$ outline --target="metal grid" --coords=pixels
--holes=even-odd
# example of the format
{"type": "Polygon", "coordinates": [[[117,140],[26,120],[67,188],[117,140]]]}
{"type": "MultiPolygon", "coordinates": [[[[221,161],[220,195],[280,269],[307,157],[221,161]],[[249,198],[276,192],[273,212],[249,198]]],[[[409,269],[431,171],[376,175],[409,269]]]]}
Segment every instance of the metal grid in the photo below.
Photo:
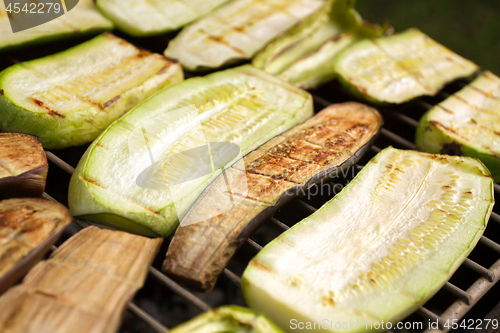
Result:
{"type": "MultiPolygon", "coordinates": [[[[440,330],[436,332],[446,332],[450,330],[444,325],[450,320],[463,318],[466,314],[500,279],[500,236],[495,241],[483,235],[479,242],[490,251],[489,257],[496,260],[491,266],[485,267],[472,259],[468,258],[454,276],[458,274],[470,274],[461,272],[462,268],[474,272],[478,277],[466,287],[460,287],[450,282],[446,284],[438,294],[442,292],[446,293],[454,299],[451,303],[442,313],[434,311],[427,306],[429,302],[407,320],[431,320],[439,323],[440,330]]],[[[397,107],[377,107],[382,113],[386,122],[378,140],[355,170],[359,170],[363,167],[362,162],[366,162],[383,148],[392,145],[398,148],[409,149],[417,149],[412,141],[420,116],[434,104],[446,98],[452,93],[468,83],[462,80],[449,86],[436,97],[419,99],[413,102],[397,107]]],[[[189,307],[198,309],[198,313],[212,309],[210,305],[197,293],[181,286],[158,270],[159,265],[150,266],[146,288],[148,283],[154,283],[160,285],[171,294],[179,296],[189,307]]],[[[58,156],[81,155],[81,149],[73,148],[63,151],[54,153],[46,150],[47,157],[51,165],[48,186],[55,178],[55,185],[51,186],[59,190],[67,187],[68,183],[62,180],[64,173],[71,175],[74,171],[74,167],[58,156]]],[[[312,92],[316,111],[333,103],[354,100],[336,83],[330,83],[312,92]]],[[[133,302],[129,304],[128,312],[138,320],[147,325],[147,330],[154,332],[168,332],[168,328],[159,321],[157,314],[153,315],[133,302]]],[[[293,201],[282,209],[286,211],[290,206],[302,210],[307,216],[317,210],[313,202],[318,200],[324,202],[333,196],[321,197],[307,195],[309,199],[300,198],[293,201]]],[[[249,259],[262,249],[261,245],[250,238],[235,255],[234,261],[239,261],[240,266],[246,266],[249,259]]],[[[280,232],[286,231],[294,222],[279,218],[274,215],[256,233],[265,228],[273,227],[280,232]]],[[[240,275],[227,268],[222,272],[226,283],[230,283],[239,291],[241,283],[240,275]]],[[[86,227],[88,223],[78,219],[74,219],[74,224],[69,233],[79,231],[75,226],[86,227]]],[[[489,223],[500,225],[500,215],[493,211],[489,223]]],[[[500,194],[500,185],[495,184],[495,194],[500,194]]],[[[44,197],[48,199],[55,200],[45,192],[44,197]]],[[[128,328],[122,326],[122,332],[129,332],[128,328]]],[[[158,256],[163,259],[164,251],[160,251],[158,256]]],[[[489,310],[484,308],[485,315],[489,310]]],[[[11,58],[14,63],[19,61],[11,58]]],[[[426,333],[433,332],[428,329],[426,333]]]]}

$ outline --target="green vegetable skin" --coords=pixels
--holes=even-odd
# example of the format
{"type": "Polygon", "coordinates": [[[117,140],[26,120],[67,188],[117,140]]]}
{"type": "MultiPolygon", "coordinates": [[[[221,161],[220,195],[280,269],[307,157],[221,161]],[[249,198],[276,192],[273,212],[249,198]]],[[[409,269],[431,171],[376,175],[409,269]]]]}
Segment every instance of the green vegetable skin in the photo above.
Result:
{"type": "Polygon", "coordinates": [[[0,51],[26,45],[44,42],[51,40],[65,38],[77,35],[96,33],[113,29],[113,23],[104,17],[96,8],[93,0],[80,0],[77,6],[64,15],[54,20],[27,30],[18,32],[13,35],[5,7],[2,1],[0,1],[0,51]]]}
{"type": "Polygon", "coordinates": [[[97,0],[97,6],[101,12],[114,22],[118,28],[131,35],[136,36],[145,36],[154,35],[176,30],[206,14],[215,8],[229,0],[186,0],[182,1],[174,0],[159,1],[129,0],[97,0]]]}
{"type": "MultiPolygon", "coordinates": [[[[400,150],[389,147],[373,158],[343,191],[316,212],[267,245],[251,262],[244,273],[242,284],[246,300],[250,307],[262,312],[288,332],[300,332],[290,328],[290,320],[295,319],[299,322],[321,322],[325,319],[340,323],[361,320],[369,322],[397,322],[413,312],[440,289],[472,250],[484,231],[494,203],[493,181],[486,167],[477,160],[467,157],[458,157],[400,150]]],[[[349,328],[343,332],[371,331],[363,324],[356,328],[349,328]]],[[[337,332],[334,325],[331,329],[305,330],[301,332],[337,332]]]]}
{"type": "Polygon", "coordinates": [[[6,131],[28,133],[39,137],[44,147],[50,149],[80,145],[92,141],[115,120],[139,103],[165,87],[183,80],[183,73],[180,65],[167,59],[163,56],[138,49],[125,41],[110,34],[104,34],[78,46],[57,54],[11,66],[0,74],[0,129],[6,131]]]}
{"type": "Polygon", "coordinates": [[[322,8],[307,18],[303,22],[272,42],[254,58],[253,62],[255,66],[280,77],[293,84],[302,88],[310,88],[334,78],[335,74],[333,64],[336,56],[349,45],[363,38],[371,38],[381,36],[388,28],[365,22],[354,8],[355,1],[347,0],[330,0],[325,2],[322,8]]]}
{"type": "Polygon", "coordinates": [[[196,70],[219,67],[243,60],[250,59],[271,41],[322,8],[325,2],[321,0],[234,0],[220,7],[201,19],[185,27],[169,44],[165,52],[166,56],[180,61],[184,68],[191,70],[196,70]]]}
{"type": "MultiPolygon", "coordinates": [[[[138,106],[108,128],[89,148],[81,160],[70,182],[69,205],[73,215],[128,231],[149,236],[156,235],[168,236],[175,230],[178,221],[210,182],[221,173],[221,169],[213,170],[206,174],[202,173],[203,165],[197,156],[180,159],[170,163],[172,158],[180,153],[215,142],[229,142],[240,146],[240,158],[277,135],[312,116],[313,110],[312,99],[309,94],[249,65],[207,75],[203,78],[192,78],[162,91],[138,106]],[[144,173],[148,167],[152,168],[148,186],[137,185],[138,177],[144,173]]],[[[219,164],[222,160],[215,160],[216,152],[212,151],[213,164],[219,164]]],[[[234,160],[222,163],[226,169],[234,160]]]]}
{"type": "Polygon", "coordinates": [[[487,70],[471,83],[427,112],[420,120],[416,135],[416,144],[420,150],[432,153],[443,153],[468,156],[479,158],[488,168],[496,182],[500,181],[500,78],[487,70]]]}
{"type": "Polygon", "coordinates": [[[458,78],[471,75],[478,70],[477,65],[461,57],[435,41],[416,29],[412,28],[389,37],[382,37],[374,39],[363,40],[352,45],[339,54],[334,65],[334,69],[342,83],[354,93],[360,97],[376,103],[403,103],[423,95],[435,95],[445,84],[458,78]]]}
{"type": "Polygon", "coordinates": [[[169,332],[174,333],[235,333],[282,333],[284,332],[263,315],[259,314],[252,310],[237,306],[224,306],[202,314],[188,322],[174,328],[169,332]]]}

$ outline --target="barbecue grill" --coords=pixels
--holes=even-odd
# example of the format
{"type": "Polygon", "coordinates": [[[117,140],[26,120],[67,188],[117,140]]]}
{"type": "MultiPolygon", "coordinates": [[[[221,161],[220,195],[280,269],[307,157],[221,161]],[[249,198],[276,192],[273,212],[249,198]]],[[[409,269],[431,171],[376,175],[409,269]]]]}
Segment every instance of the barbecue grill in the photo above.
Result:
{"type": "MultiPolygon", "coordinates": [[[[196,292],[182,286],[163,274],[160,268],[170,240],[165,241],[149,272],[144,288],[138,292],[125,315],[120,332],[168,332],[168,328],[188,320],[202,312],[223,304],[245,304],[240,288],[241,275],[248,262],[266,244],[293,225],[309,215],[339,192],[372,157],[382,149],[390,145],[404,149],[417,149],[413,143],[418,120],[427,110],[467,84],[468,80],[459,80],[448,85],[436,97],[423,97],[401,106],[375,106],[384,116],[385,124],[375,144],[361,161],[347,172],[313,187],[301,197],[289,203],[259,228],[239,249],[224,271],[212,292],[208,294],[196,292]]],[[[407,326],[405,331],[431,332],[427,325],[429,321],[440,323],[438,331],[447,332],[450,328],[444,325],[454,319],[474,320],[472,329],[478,324],[475,320],[485,318],[490,310],[500,301],[500,284],[496,285],[500,277],[500,210],[496,206],[483,237],[469,257],[440,291],[420,309],[406,319],[405,323],[422,323],[407,326]]],[[[70,177],[87,146],[46,152],[50,165],[45,198],[58,201],[67,205],[67,191],[70,177]]],[[[48,44],[43,46],[4,54],[0,59],[0,70],[17,62],[52,54],[77,44],[89,38],[80,38],[67,41],[48,44]]],[[[316,112],[333,103],[356,100],[336,82],[331,82],[312,91],[316,112]]],[[[138,39],[116,33],[120,37],[142,48],[161,53],[174,34],[138,39]]],[[[90,225],[86,221],[75,219],[58,243],[58,245],[80,229],[90,225]]],[[[500,185],[495,184],[495,198],[500,199],[500,185]]],[[[188,73],[187,77],[194,76],[188,73]]]]}

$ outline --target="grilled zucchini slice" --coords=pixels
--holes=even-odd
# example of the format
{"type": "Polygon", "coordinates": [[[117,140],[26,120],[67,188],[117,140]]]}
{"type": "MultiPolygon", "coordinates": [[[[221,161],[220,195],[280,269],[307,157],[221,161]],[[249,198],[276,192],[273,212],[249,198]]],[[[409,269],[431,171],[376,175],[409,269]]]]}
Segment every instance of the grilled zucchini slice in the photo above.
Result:
{"type": "MultiPolygon", "coordinates": [[[[96,8],[93,0],[79,0],[77,5],[65,14],[51,21],[24,31],[13,33],[11,27],[4,3],[0,1],[0,51],[18,47],[41,43],[43,42],[87,34],[97,33],[113,29],[113,23],[102,15],[96,8]]],[[[15,16],[23,14],[21,13],[15,16]]]]}
{"type": "Polygon", "coordinates": [[[183,79],[182,69],[180,65],[167,59],[163,56],[142,50],[110,34],[104,34],[87,42],[58,54],[14,65],[0,73],[0,129],[4,131],[21,132],[38,136],[46,149],[61,148],[79,145],[92,141],[111,123],[139,103],[170,84],[177,83],[183,79]]]}
{"type": "Polygon", "coordinates": [[[464,88],[437,105],[426,113],[420,120],[416,135],[416,144],[419,149],[431,153],[439,153],[469,156],[478,158],[488,167],[495,181],[500,181],[500,78],[490,72],[486,71],[464,88]]]}
{"type": "Polygon", "coordinates": [[[237,306],[223,306],[200,315],[186,323],[185,323],[174,328],[169,332],[174,333],[218,333],[222,332],[227,333],[284,333],[281,329],[264,316],[256,312],[249,309],[237,306]]]}
{"type": "Polygon", "coordinates": [[[73,215],[139,234],[168,236],[174,231],[179,221],[203,190],[219,174],[236,160],[275,136],[312,116],[312,99],[309,94],[249,65],[187,80],[164,90],[138,106],[108,128],[87,150],[71,179],[69,193],[69,205],[73,215]]]}
{"type": "Polygon", "coordinates": [[[291,83],[302,88],[310,88],[334,78],[333,63],[336,56],[349,45],[363,38],[373,38],[381,35],[388,30],[388,26],[383,27],[364,21],[354,7],[356,1],[346,0],[330,0],[325,2],[322,9],[307,18],[299,25],[273,41],[262,51],[256,55],[253,61],[254,66],[261,68],[272,74],[277,75],[291,83]]]}
{"type": "Polygon", "coordinates": [[[334,69],[343,84],[359,97],[378,103],[403,103],[423,95],[435,95],[445,84],[458,78],[469,76],[478,70],[477,65],[465,59],[446,48],[415,28],[391,36],[365,40],[358,42],[344,50],[337,58],[334,65],[334,69]]]}
{"type": "MultiPolygon", "coordinates": [[[[381,324],[401,320],[419,307],[442,287],[471,251],[483,233],[494,204],[493,181],[486,167],[477,160],[467,157],[458,157],[400,150],[389,147],[381,152],[333,199],[316,212],[267,245],[249,264],[243,276],[242,284],[246,300],[250,307],[260,311],[283,328],[290,328],[291,319],[301,322],[321,322],[325,318],[334,323],[362,322],[358,326],[349,328],[350,332],[372,331],[381,324]]],[[[332,324],[326,329],[301,331],[314,332],[339,332],[332,324]]]]}
{"type": "Polygon", "coordinates": [[[97,6],[102,13],[113,21],[119,29],[133,36],[147,36],[154,35],[176,30],[208,13],[217,7],[230,0],[186,0],[182,1],[174,0],[160,1],[156,0],[152,1],[134,0],[97,0],[97,6]]]}
{"type": "Polygon", "coordinates": [[[271,41],[302,21],[315,12],[322,9],[325,2],[321,0],[272,0],[268,1],[256,0],[234,0],[222,6],[203,18],[185,27],[169,44],[165,52],[166,57],[178,59],[187,70],[194,70],[216,68],[238,61],[250,59],[259,51],[271,41]]]}
{"type": "Polygon", "coordinates": [[[271,215],[292,199],[322,180],[330,177],[340,170],[348,168],[357,162],[375,139],[382,125],[382,116],[374,109],[355,102],[333,105],[320,112],[312,118],[268,142],[239,161],[217,178],[203,193],[182,221],[169,247],[163,267],[164,271],[173,278],[193,288],[207,291],[212,289],[217,279],[240,244],[271,215]]]}

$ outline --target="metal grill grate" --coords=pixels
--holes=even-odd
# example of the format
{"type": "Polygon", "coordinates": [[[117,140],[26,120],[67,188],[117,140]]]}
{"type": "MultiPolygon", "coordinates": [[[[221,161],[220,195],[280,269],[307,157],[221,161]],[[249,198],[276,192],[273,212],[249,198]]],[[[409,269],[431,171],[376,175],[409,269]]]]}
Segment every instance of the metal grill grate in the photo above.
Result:
{"type": "MultiPolygon", "coordinates": [[[[294,200],[272,217],[239,249],[220,278],[212,294],[201,294],[182,287],[157,269],[161,264],[169,242],[165,243],[150,270],[145,286],[130,305],[121,328],[121,332],[168,332],[167,326],[171,327],[215,306],[226,304],[244,304],[240,290],[241,274],[249,260],[268,242],[297,222],[314,212],[325,202],[332,198],[334,194],[313,194],[318,190],[313,187],[304,197],[294,200]]],[[[427,304],[405,320],[414,322],[418,321],[423,323],[423,331],[428,320],[439,323],[441,333],[449,330],[445,325],[450,320],[463,318],[472,308],[500,279],[500,217],[496,208],[492,214],[488,228],[477,247],[452,278],[427,304]]],[[[384,116],[385,124],[380,136],[372,148],[354,170],[359,171],[366,162],[383,148],[392,145],[398,148],[409,149],[416,149],[413,140],[419,117],[432,106],[467,84],[465,79],[451,84],[435,97],[425,97],[398,107],[385,107],[375,106],[384,116]]],[[[46,153],[50,164],[46,198],[66,203],[66,197],[69,177],[74,171],[74,167],[86,147],[81,147],[46,153]]],[[[319,110],[333,103],[354,100],[335,81],[312,91],[315,103],[315,109],[319,110]]],[[[136,39],[120,36],[139,46],[158,52],[168,42],[164,39],[136,39]]],[[[75,218],[74,223],[65,236],[67,237],[90,224],[75,218]]],[[[56,51],[43,50],[42,54],[22,52],[20,56],[26,60],[56,51]]],[[[488,305],[480,305],[482,319],[489,311],[488,305]]],[[[500,185],[495,184],[495,194],[500,196],[500,185]]],[[[67,45],[55,44],[55,48],[67,49],[67,45]]],[[[7,66],[0,61],[0,68],[7,66]]],[[[11,62],[19,62],[12,57],[11,62]]],[[[495,303],[500,301],[496,295],[495,303]]],[[[349,181],[352,177],[340,181],[349,181]]]]}

